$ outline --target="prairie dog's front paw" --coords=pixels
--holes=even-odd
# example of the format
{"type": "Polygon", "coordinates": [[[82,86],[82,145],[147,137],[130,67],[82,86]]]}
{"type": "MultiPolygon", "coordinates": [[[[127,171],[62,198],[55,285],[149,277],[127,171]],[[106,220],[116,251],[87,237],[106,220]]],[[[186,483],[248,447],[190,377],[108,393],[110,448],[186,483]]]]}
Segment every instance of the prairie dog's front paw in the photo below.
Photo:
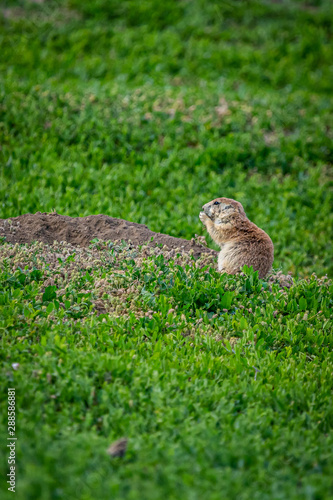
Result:
{"type": "Polygon", "coordinates": [[[202,211],[201,213],[200,211],[199,218],[204,225],[206,225],[206,224],[209,219],[209,218],[206,214],[206,213],[202,211]]]}

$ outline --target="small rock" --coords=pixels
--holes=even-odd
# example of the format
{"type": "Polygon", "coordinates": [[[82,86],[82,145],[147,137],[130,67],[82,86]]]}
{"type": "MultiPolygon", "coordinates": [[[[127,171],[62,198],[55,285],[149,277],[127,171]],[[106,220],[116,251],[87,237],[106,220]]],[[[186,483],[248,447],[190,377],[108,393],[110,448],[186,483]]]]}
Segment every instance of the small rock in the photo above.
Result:
{"type": "Polygon", "coordinates": [[[122,457],[125,455],[127,447],[127,442],[128,442],[127,438],[120,438],[120,439],[112,443],[108,449],[107,450],[108,455],[111,457],[122,457]]]}

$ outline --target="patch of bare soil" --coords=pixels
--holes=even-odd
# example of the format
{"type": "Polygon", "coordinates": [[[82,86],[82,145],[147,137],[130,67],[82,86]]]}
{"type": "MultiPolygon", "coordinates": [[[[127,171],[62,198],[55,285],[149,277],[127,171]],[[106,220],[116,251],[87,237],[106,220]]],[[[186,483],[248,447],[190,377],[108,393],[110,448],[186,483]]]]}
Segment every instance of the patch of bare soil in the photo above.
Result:
{"type": "Polygon", "coordinates": [[[13,244],[25,244],[37,241],[52,245],[54,241],[64,241],[74,246],[87,247],[92,240],[97,238],[104,241],[115,241],[123,240],[131,243],[135,246],[146,244],[151,247],[161,245],[168,250],[179,250],[183,253],[190,253],[196,258],[204,254],[217,255],[217,252],[204,246],[194,239],[190,241],[151,231],[147,226],[104,215],[94,215],[74,218],[53,213],[44,213],[38,212],[34,214],[26,214],[8,219],[0,219],[0,237],[5,237],[6,241],[13,244]]]}

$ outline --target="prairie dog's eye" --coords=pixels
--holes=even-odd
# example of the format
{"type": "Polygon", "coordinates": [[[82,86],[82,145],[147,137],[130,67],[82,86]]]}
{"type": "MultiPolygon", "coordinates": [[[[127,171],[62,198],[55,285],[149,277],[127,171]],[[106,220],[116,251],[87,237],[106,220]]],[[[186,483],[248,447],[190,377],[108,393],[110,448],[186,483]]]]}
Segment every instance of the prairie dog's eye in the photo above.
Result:
{"type": "Polygon", "coordinates": [[[221,203],[217,201],[216,202],[215,200],[214,205],[219,205],[221,203]]]}

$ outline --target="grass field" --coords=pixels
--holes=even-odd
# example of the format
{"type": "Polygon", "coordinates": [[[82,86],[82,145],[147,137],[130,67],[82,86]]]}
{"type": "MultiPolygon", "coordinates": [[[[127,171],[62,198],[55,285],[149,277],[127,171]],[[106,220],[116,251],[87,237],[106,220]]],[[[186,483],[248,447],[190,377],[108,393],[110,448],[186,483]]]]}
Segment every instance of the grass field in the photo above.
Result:
{"type": "MultiPolygon", "coordinates": [[[[248,269],[244,276],[233,277],[217,274],[207,261],[195,264],[190,256],[167,257],[95,241],[88,250],[75,249],[67,245],[12,247],[1,239],[0,252],[1,413],[3,444],[7,436],[7,387],[16,387],[16,498],[20,500],[90,499],[135,500],[182,499],[333,500],[333,450],[332,257],[333,21],[332,1],[287,1],[117,0],[52,1],[6,1],[0,5],[0,219],[29,212],[52,211],[73,216],[103,213],[148,225],[150,229],[189,239],[204,232],[198,217],[202,204],[220,195],[241,201],[250,219],[269,233],[275,245],[274,269],[293,273],[295,281],[289,290],[260,279],[248,269]],[[111,458],[105,450],[120,437],[128,438],[128,450],[123,458],[111,458]]],[[[7,474],[8,452],[4,444],[0,451],[2,476],[7,474]]],[[[13,496],[2,479],[3,498],[13,496]]]]}

